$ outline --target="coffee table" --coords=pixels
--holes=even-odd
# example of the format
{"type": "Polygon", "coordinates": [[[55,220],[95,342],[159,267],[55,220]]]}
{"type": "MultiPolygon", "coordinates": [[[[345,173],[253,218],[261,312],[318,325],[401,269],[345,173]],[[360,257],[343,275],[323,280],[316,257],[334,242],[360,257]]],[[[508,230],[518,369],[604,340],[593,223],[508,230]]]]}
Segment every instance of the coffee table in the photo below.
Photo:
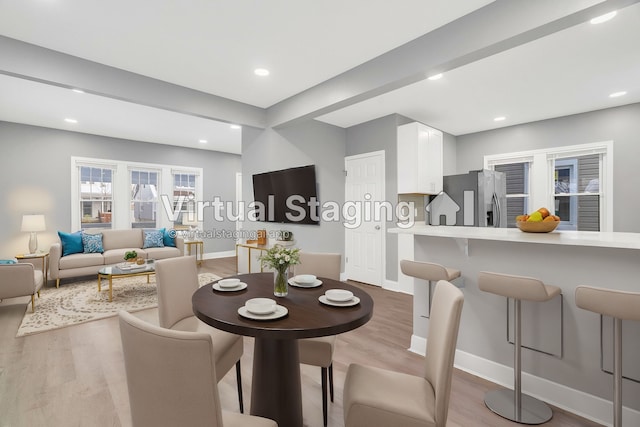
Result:
{"type": "Polygon", "coordinates": [[[112,282],[114,278],[121,278],[147,275],[147,283],[150,283],[150,276],[155,274],[155,265],[154,260],[146,260],[145,264],[132,266],[127,265],[130,263],[121,263],[105,267],[99,270],[98,275],[98,291],[101,292],[101,280],[104,278],[109,280],[109,302],[112,302],[112,282]]]}

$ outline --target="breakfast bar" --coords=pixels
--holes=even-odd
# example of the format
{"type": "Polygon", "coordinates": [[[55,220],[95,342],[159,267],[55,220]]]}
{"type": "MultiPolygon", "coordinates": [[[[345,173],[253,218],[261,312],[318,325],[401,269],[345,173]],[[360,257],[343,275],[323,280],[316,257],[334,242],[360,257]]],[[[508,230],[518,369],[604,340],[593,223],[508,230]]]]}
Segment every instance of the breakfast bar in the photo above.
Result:
{"type": "MultiPolygon", "coordinates": [[[[611,337],[612,319],[605,317],[600,322],[599,317],[576,307],[574,293],[577,286],[584,285],[630,291],[640,291],[640,233],[561,231],[546,233],[525,233],[517,229],[418,225],[407,229],[396,228],[388,231],[398,235],[398,260],[405,259],[438,263],[462,271],[461,277],[452,282],[463,288],[465,299],[456,354],[456,366],[507,387],[511,384],[513,324],[505,319],[513,314],[513,306],[503,298],[480,291],[477,283],[479,271],[488,271],[532,277],[561,288],[563,296],[542,304],[523,305],[523,315],[527,329],[523,329],[523,345],[530,350],[523,351],[523,391],[557,406],[595,420],[608,419],[611,409],[611,377],[606,371],[612,371],[611,337]]],[[[623,335],[624,345],[624,418],[633,425],[640,425],[640,401],[631,397],[640,395],[640,325],[636,322],[625,322],[623,335]]],[[[426,305],[426,283],[398,273],[398,289],[414,294],[414,320],[411,351],[424,352],[428,319],[421,311],[426,305]]]]}

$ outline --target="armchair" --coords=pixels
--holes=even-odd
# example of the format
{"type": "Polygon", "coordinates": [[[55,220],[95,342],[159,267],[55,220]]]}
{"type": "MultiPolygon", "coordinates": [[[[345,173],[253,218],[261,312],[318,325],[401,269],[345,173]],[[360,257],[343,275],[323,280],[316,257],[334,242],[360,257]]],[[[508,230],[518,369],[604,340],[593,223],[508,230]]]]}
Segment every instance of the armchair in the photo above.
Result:
{"type": "Polygon", "coordinates": [[[28,263],[17,263],[15,264],[4,264],[0,265],[0,299],[11,298],[23,296],[31,296],[32,311],[35,311],[35,294],[39,296],[39,292],[44,283],[43,279],[43,275],[41,271],[35,270],[33,265],[28,263]]]}

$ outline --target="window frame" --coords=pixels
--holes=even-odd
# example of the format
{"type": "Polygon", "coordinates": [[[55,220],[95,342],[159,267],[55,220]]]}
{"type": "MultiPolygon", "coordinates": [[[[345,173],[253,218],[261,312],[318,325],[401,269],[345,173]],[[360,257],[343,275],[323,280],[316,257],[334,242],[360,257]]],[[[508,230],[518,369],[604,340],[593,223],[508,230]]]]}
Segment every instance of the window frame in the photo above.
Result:
{"type": "Polygon", "coordinates": [[[555,161],[565,158],[596,154],[601,155],[600,162],[600,231],[609,232],[613,230],[613,140],[606,141],[517,152],[488,155],[484,155],[484,168],[493,170],[495,165],[521,162],[531,159],[531,163],[529,171],[529,187],[530,191],[529,198],[530,206],[555,206],[555,194],[554,183],[555,161]]]}

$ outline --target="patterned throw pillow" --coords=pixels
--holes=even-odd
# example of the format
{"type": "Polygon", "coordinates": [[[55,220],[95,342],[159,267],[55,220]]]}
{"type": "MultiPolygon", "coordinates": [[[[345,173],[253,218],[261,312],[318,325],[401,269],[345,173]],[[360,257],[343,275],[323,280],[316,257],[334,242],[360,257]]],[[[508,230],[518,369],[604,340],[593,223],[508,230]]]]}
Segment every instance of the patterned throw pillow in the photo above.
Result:
{"type": "Polygon", "coordinates": [[[164,247],[164,241],[163,243],[164,237],[162,230],[144,230],[144,240],[143,249],[149,248],[164,247]]]}
{"type": "Polygon", "coordinates": [[[104,251],[102,241],[102,233],[92,234],[82,233],[82,244],[83,242],[84,253],[103,253],[104,251]]]}

